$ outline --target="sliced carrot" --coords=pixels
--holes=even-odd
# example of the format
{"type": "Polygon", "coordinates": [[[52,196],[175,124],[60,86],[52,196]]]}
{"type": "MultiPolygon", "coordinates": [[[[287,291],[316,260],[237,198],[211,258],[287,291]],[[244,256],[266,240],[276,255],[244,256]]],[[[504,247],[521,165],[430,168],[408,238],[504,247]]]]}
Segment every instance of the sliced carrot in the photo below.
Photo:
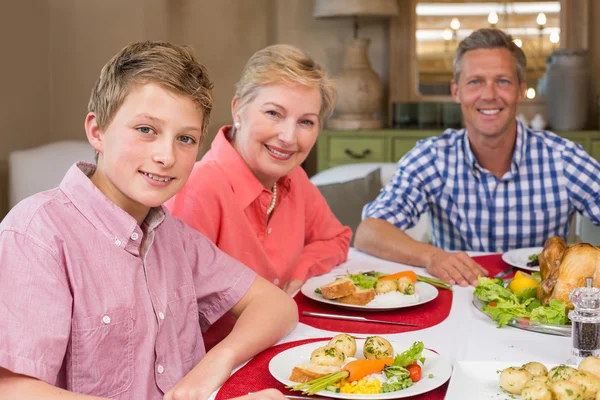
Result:
{"type": "Polygon", "coordinates": [[[406,277],[410,278],[412,282],[416,282],[417,278],[417,276],[415,272],[408,270],[409,271],[404,271],[400,272],[390,275],[384,276],[379,278],[379,280],[394,280],[398,279],[402,277],[406,277]]]}
{"type": "Polygon", "coordinates": [[[393,357],[388,359],[374,360],[358,360],[352,361],[346,364],[343,368],[343,370],[349,372],[348,380],[350,382],[359,380],[368,375],[375,373],[381,372],[386,365],[391,365],[394,361],[393,357]]]}

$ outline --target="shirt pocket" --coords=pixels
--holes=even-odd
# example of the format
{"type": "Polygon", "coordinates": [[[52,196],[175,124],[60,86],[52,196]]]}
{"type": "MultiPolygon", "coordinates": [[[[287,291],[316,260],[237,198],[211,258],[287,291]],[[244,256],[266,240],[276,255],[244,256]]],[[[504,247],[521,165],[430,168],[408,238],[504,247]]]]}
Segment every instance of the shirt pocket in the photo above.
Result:
{"type": "Polygon", "coordinates": [[[113,397],[127,390],[133,382],[134,364],[134,349],[133,315],[131,308],[88,317],[74,319],[72,331],[72,373],[73,391],[101,397],[113,397]]]}
{"type": "Polygon", "coordinates": [[[168,297],[168,308],[173,320],[173,324],[174,334],[177,339],[174,347],[179,349],[182,361],[185,364],[195,360],[195,352],[198,341],[201,337],[198,313],[198,308],[194,285],[184,285],[171,293],[168,297]]]}

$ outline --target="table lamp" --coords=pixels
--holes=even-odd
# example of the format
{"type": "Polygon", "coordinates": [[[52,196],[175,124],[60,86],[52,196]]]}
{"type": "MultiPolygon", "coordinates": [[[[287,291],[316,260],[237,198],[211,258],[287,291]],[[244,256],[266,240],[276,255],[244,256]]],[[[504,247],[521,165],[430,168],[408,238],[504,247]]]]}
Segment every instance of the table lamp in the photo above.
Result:
{"type": "Polygon", "coordinates": [[[350,17],[354,18],[354,38],[347,47],[342,69],[334,78],[339,94],[339,98],[336,108],[337,116],[328,121],[328,127],[334,129],[374,129],[381,128],[383,123],[380,119],[376,119],[375,114],[383,107],[383,85],[379,76],[372,68],[368,56],[368,50],[370,39],[358,37],[358,16],[381,17],[387,17],[399,14],[397,0],[315,0],[314,9],[314,17],[319,18],[329,18],[350,17]]]}

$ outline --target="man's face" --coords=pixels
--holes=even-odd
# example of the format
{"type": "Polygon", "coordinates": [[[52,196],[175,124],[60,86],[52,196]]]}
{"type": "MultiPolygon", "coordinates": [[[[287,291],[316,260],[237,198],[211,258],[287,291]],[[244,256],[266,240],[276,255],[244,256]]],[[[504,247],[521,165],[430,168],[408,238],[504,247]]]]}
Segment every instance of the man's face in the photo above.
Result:
{"type": "Polygon", "coordinates": [[[453,81],[451,86],[453,98],[460,104],[466,127],[470,135],[476,135],[482,137],[499,137],[516,130],[516,120],[517,104],[522,100],[526,86],[525,82],[519,83],[517,72],[516,60],[508,49],[499,48],[495,49],[479,49],[466,52],[463,56],[461,63],[461,71],[458,82],[453,81]]]}
{"type": "MultiPolygon", "coordinates": [[[[89,139],[99,153],[98,165],[92,181],[112,201],[137,219],[144,219],[150,207],[159,206],[178,192],[188,179],[195,162],[201,138],[203,115],[198,106],[190,99],[167,90],[156,84],[138,85],[132,89],[108,126],[103,130],[97,129],[98,140],[89,139]]],[[[90,128],[94,126],[95,116],[91,112],[86,121],[86,129],[90,138],[90,128]]]]}

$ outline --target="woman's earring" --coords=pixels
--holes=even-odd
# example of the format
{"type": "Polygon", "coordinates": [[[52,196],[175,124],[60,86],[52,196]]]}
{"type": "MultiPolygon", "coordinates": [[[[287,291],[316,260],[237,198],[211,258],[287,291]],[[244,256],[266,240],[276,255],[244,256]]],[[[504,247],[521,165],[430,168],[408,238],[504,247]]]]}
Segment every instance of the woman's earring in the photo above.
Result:
{"type": "Polygon", "coordinates": [[[236,122],[235,121],[234,126],[238,131],[240,129],[241,125],[241,123],[240,122],[236,122]]]}

